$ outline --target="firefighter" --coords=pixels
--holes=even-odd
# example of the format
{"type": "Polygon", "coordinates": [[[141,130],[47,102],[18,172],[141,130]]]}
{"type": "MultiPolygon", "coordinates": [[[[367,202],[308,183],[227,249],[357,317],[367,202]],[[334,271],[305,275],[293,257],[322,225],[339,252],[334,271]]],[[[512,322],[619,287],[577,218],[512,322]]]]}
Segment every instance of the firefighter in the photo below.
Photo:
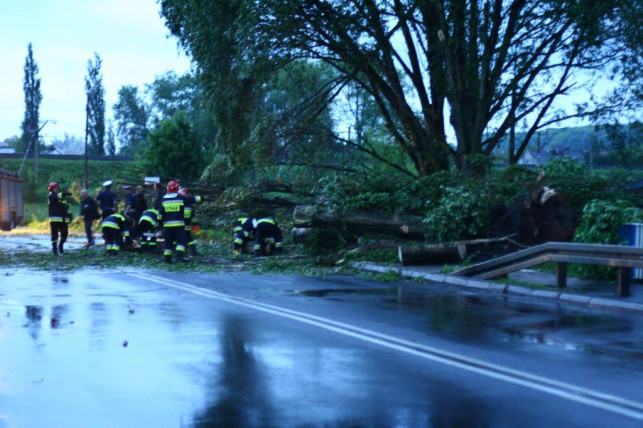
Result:
{"type": "Polygon", "coordinates": [[[234,255],[240,255],[244,251],[245,243],[255,239],[255,231],[254,222],[256,222],[255,218],[246,217],[242,217],[235,220],[232,225],[233,227],[233,251],[234,255]]]}
{"type": "Polygon", "coordinates": [[[110,180],[103,182],[104,189],[96,196],[96,200],[99,204],[101,211],[101,215],[103,219],[116,212],[119,200],[115,194],[111,191],[111,187],[113,182],[110,180]]]}
{"type": "Polygon", "coordinates": [[[144,252],[156,253],[157,244],[156,233],[159,223],[158,221],[159,213],[156,209],[148,209],[143,212],[137,226],[138,226],[138,232],[140,237],[141,251],[144,252]]]}
{"type": "Polygon", "coordinates": [[[279,254],[283,252],[283,238],[281,230],[275,220],[271,217],[264,217],[259,219],[254,223],[255,229],[255,241],[253,254],[255,258],[262,255],[270,256],[268,255],[279,254]]]}
{"type": "MultiPolygon", "coordinates": [[[[196,243],[193,238],[192,231],[192,226],[196,211],[194,204],[194,201],[188,198],[186,201],[184,209],[185,229],[185,235],[187,246],[188,253],[193,256],[197,255],[196,243]]],[[[182,188],[179,190],[179,194],[189,198],[189,192],[187,188],[182,188]]]]}
{"type": "Polygon", "coordinates": [[[100,217],[98,210],[98,205],[92,196],[90,196],[87,190],[83,189],[81,192],[81,203],[80,214],[84,219],[84,223],[87,242],[84,246],[85,248],[94,245],[93,228],[94,221],[100,217]]]}
{"type": "Polygon", "coordinates": [[[123,237],[126,232],[129,232],[128,224],[123,214],[116,213],[108,216],[102,221],[101,225],[104,238],[107,255],[118,255],[123,243],[123,237]]]}
{"type": "Polygon", "coordinates": [[[71,195],[67,192],[60,193],[58,182],[51,182],[48,186],[49,193],[47,198],[48,204],[49,218],[51,235],[52,251],[54,255],[60,254],[64,254],[64,245],[68,236],[68,224],[71,220],[72,216],[68,204],[64,198],[71,195]]]}
{"type": "Polygon", "coordinates": [[[201,201],[200,196],[186,196],[179,194],[179,183],[176,181],[170,181],[167,185],[167,194],[163,197],[159,213],[159,218],[164,231],[164,259],[167,263],[171,263],[173,253],[176,252],[176,261],[184,261],[186,249],[185,224],[185,205],[201,201]]]}
{"type": "Polygon", "coordinates": [[[126,192],[125,213],[126,217],[131,223],[131,239],[137,239],[139,235],[137,228],[138,223],[143,213],[148,207],[145,198],[143,186],[137,185],[134,192],[132,190],[132,186],[123,186],[123,188],[126,192]]]}

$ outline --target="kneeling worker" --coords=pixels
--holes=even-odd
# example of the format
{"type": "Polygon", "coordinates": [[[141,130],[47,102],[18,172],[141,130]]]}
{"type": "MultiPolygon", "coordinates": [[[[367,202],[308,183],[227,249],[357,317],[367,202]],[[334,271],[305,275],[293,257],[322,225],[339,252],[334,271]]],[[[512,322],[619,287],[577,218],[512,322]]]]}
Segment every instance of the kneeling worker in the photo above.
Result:
{"type": "Polygon", "coordinates": [[[102,221],[101,225],[104,238],[107,255],[115,255],[119,254],[123,241],[123,237],[124,233],[129,232],[129,228],[125,218],[122,214],[115,213],[108,216],[102,221]]]}
{"type": "Polygon", "coordinates": [[[154,209],[148,209],[143,212],[139,221],[138,222],[138,231],[140,238],[141,251],[144,252],[156,253],[157,244],[156,235],[156,231],[159,223],[158,220],[159,212],[154,209]]]}
{"type": "Polygon", "coordinates": [[[249,217],[242,217],[237,219],[232,223],[233,229],[233,251],[234,255],[240,255],[243,251],[246,242],[254,241],[255,237],[255,229],[254,224],[256,220],[249,217]]]}
{"type": "Polygon", "coordinates": [[[263,217],[256,221],[255,228],[254,258],[263,255],[269,256],[270,255],[279,254],[283,252],[283,238],[281,230],[275,220],[270,217],[263,217]]]}

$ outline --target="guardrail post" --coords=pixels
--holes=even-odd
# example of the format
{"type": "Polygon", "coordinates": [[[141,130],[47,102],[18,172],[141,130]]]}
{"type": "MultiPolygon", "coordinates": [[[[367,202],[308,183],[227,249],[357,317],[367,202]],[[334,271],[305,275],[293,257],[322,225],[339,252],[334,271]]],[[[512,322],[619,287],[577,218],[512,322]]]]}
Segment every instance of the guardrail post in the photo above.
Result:
{"type": "Polygon", "coordinates": [[[562,262],[558,262],[557,265],[556,276],[557,284],[558,288],[565,288],[566,286],[567,270],[567,265],[569,264],[562,262]]]}
{"type": "Polygon", "coordinates": [[[631,268],[627,267],[618,267],[618,287],[617,294],[619,297],[630,296],[630,292],[631,268]]]}

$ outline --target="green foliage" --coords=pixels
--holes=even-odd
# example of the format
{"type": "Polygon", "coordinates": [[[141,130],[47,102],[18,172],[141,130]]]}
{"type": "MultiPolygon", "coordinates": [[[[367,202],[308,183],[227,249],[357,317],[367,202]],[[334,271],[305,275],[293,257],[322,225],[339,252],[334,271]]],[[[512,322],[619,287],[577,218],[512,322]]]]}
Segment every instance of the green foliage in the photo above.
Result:
{"type": "MultiPolygon", "coordinates": [[[[84,161],[44,158],[39,159],[39,170],[37,179],[34,174],[34,160],[30,158],[25,161],[21,174],[23,182],[23,198],[25,203],[40,202],[44,201],[48,192],[47,184],[52,181],[58,182],[62,191],[72,191],[77,199],[84,182],[84,161]]],[[[96,194],[100,191],[105,180],[111,179],[117,182],[129,173],[132,163],[125,161],[90,161],[88,169],[88,189],[91,194],[96,194]]],[[[0,158],[0,167],[13,172],[18,172],[22,159],[0,158]]]]}
{"type": "Polygon", "coordinates": [[[394,270],[390,270],[383,273],[376,274],[373,278],[377,281],[381,282],[390,283],[401,281],[405,279],[403,275],[402,275],[398,272],[394,270]]]}
{"type": "Polygon", "coordinates": [[[619,234],[618,229],[621,226],[628,223],[634,223],[643,221],[643,210],[631,206],[628,201],[618,200],[613,202],[601,200],[591,200],[583,209],[583,213],[581,223],[576,231],[575,242],[610,244],[622,244],[623,240],[619,234]]]}
{"type": "Polygon", "coordinates": [[[242,174],[242,170],[234,166],[232,161],[229,156],[223,153],[215,153],[201,176],[203,181],[207,182],[213,185],[217,185],[221,186],[228,185],[235,185],[240,184],[240,179],[242,174]]]}
{"type": "Polygon", "coordinates": [[[85,79],[85,87],[87,99],[87,111],[88,151],[92,154],[105,154],[105,100],[104,98],[105,92],[102,81],[103,77],[101,71],[102,60],[96,52],[95,54],[94,61],[88,60],[88,73],[85,79]]]}
{"type": "Polygon", "coordinates": [[[464,185],[457,185],[453,187],[443,187],[443,194],[436,207],[430,210],[424,220],[425,233],[429,241],[453,241],[474,238],[484,234],[489,227],[489,210],[488,199],[484,188],[464,185]]]}
{"type": "Polygon", "coordinates": [[[423,214],[442,194],[441,184],[448,182],[453,178],[446,171],[416,180],[402,174],[386,173],[377,173],[368,174],[332,175],[321,178],[313,193],[324,196],[324,207],[334,209],[344,212],[358,211],[383,213],[388,214],[423,214]]]}
{"type": "Polygon", "coordinates": [[[132,155],[140,153],[145,147],[146,139],[148,132],[147,123],[149,116],[149,109],[139,95],[137,86],[127,85],[120,88],[118,92],[118,102],[113,106],[114,114],[114,119],[116,123],[116,134],[121,144],[120,153],[126,155],[132,155]]]}
{"type": "Polygon", "coordinates": [[[261,191],[256,187],[231,187],[226,189],[219,197],[216,202],[216,204],[222,212],[227,207],[234,207],[240,211],[241,216],[249,215],[254,209],[256,200],[261,197],[261,191]]]}
{"type": "Polygon", "coordinates": [[[489,190],[489,194],[496,200],[492,202],[508,204],[516,198],[524,193],[537,182],[537,172],[536,170],[517,165],[510,165],[497,172],[492,172],[483,178],[485,185],[489,190]]]}
{"type": "Polygon", "coordinates": [[[203,171],[206,160],[202,149],[185,111],[179,111],[174,117],[162,121],[159,127],[150,133],[148,137],[148,145],[142,163],[145,169],[159,173],[166,177],[189,180],[197,179],[203,171]]]}
{"type": "Polygon", "coordinates": [[[343,259],[344,263],[356,261],[365,261],[377,263],[390,264],[395,265],[399,263],[398,247],[391,247],[389,248],[374,248],[366,251],[356,250],[350,250],[344,255],[343,259]]]}
{"type": "MultiPolygon", "coordinates": [[[[629,223],[643,222],[643,210],[631,206],[628,201],[618,200],[614,201],[592,200],[583,209],[581,223],[577,229],[574,240],[576,242],[606,244],[624,244],[623,239],[619,233],[619,227],[629,223]]],[[[594,277],[614,279],[616,273],[614,269],[609,267],[585,265],[573,265],[570,270],[570,274],[585,277],[594,277]]]]}
{"type": "Polygon", "coordinates": [[[22,137],[18,140],[16,148],[17,152],[32,152],[36,149],[32,144],[38,144],[41,152],[44,147],[41,142],[39,133],[41,128],[39,117],[39,111],[42,100],[41,85],[41,80],[38,76],[39,69],[37,64],[34,59],[33,54],[32,44],[28,43],[28,54],[25,61],[23,85],[25,102],[25,109],[24,118],[21,126],[22,130],[22,137]]]}
{"type": "Polygon", "coordinates": [[[593,172],[582,162],[567,157],[553,159],[543,166],[545,174],[541,184],[547,185],[563,194],[568,202],[576,211],[580,212],[586,204],[593,199],[615,200],[628,197],[623,191],[624,185],[633,178],[614,173],[603,175],[593,172]]]}

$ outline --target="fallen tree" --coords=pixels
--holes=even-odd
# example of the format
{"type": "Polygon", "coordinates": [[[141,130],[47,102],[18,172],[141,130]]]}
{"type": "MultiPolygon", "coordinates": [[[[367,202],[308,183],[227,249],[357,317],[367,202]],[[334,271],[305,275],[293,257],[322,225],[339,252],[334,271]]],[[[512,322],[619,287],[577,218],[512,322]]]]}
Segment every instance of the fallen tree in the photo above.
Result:
{"type": "MultiPolygon", "coordinates": [[[[425,239],[422,229],[422,217],[416,216],[387,216],[379,214],[365,213],[338,214],[329,212],[323,213],[316,212],[314,206],[296,206],[293,215],[295,228],[335,228],[347,231],[350,235],[359,236],[369,233],[396,237],[411,240],[421,241],[425,239]]],[[[305,236],[305,232],[298,231],[298,235],[305,236]]]]}
{"type": "Polygon", "coordinates": [[[497,251],[511,242],[511,236],[488,239],[467,240],[426,245],[400,245],[398,248],[398,255],[400,263],[404,266],[427,264],[461,263],[467,256],[482,252],[497,251]]]}
{"type": "Polygon", "coordinates": [[[515,235],[513,239],[521,245],[529,246],[541,244],[547,242],[569,242],[573,240],[576,226],[578,222],[578,215],[569,205],[562,194],[548,187],[539,187],[517,198],[508,206],[501,205],[492,207],[491,218],[492,229],[489,236],[498,236],[515,235]]]}

